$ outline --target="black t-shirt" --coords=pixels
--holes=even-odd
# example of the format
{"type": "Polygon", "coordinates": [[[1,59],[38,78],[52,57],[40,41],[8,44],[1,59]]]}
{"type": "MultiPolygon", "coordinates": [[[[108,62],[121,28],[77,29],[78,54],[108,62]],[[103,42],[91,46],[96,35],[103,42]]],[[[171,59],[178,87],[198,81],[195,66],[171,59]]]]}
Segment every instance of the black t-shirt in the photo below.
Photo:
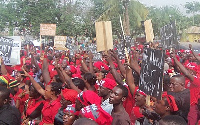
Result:
{"type": "Polygon", "coordinates": [[[176,114],[184,118],[186,121],[187,123],[187,118],[190,108],[190,90],[188,89],[186,89],[180,92],[175,92],[177,93],[173,92],[167,92],[167,94],[174,96],[176,103],[178,107],[178,114],[176,114]]]}
{"type": "Polygon", "coordinates": [[[0,125],[20,125],[21,117],[21,115],[19,111],[16,107],[9,105],[11,104],[5,104],[7,105],[3,105],[0,109],[0,125]]]}
{"type": "Polygon", "coordinates": [[[54,121],[54,125],[63,125],[63,114],[64,116],[63,109],[61,107],[55,117],[54,121]]]}

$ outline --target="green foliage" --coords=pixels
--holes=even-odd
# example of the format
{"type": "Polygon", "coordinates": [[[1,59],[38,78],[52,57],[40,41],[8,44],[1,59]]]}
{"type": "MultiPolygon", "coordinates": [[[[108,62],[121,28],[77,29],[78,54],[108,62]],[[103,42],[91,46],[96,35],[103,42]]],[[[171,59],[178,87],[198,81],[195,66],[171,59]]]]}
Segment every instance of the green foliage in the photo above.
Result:
{"type": "Polygon", "coordinates": [[[188,10],[185,12],[189,13],[193,13],[200,12],[200,2],[194,1],[192,2],[187,2],[184,7],[188,10]]]}
{"type": "Polygon", "coordinates": [[[182,14],[181,13],[178,8],[177,8],[173,6],[164,6],[166,7],[158,8],[154,7],[150,7],[149,10],[148,18],[151,19],[152,19],[153,28],[154,30],[154,34],[157,36],[159,36],[160,30],[160,28],[164,26],[165,25],[170,23],[170,21],[174,21],[175,19],[177,28],[177,33],[180,33],[190,25],[191,25],[192,22],[191,22],[190,18],[187,17],[182,14]]]}

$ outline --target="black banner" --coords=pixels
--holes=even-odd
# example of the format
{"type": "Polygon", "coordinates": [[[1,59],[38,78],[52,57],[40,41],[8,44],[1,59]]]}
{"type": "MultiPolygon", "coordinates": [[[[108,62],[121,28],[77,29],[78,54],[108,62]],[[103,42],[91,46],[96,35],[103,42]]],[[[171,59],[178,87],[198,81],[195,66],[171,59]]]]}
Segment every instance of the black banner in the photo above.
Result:
{"type": "Polygon", "coordinates": [[[164,48],[176,47],[178,44],[177,38],[176,29],[175,21],[171,22],[170,24],[166,25],[163,27],[162,27],[160,31],[161,41],[163,44],[164,48]]]}
{"type": "Polygon", "coordinates": [[[13,45],[13,39],[10,38],[0,37],[0,56],[4,57],[5,58],[10,58],[13,45]]]}
{"type": "Polygon", "coordinates": [[[154,50],[149,48],[145,48],[144,51],[143,55],[143,59],[141,69],[140,76],[139,89],[146,93],[148,95],[150,95],[157,98],[157,99],[161,99],[162,89],[163,91],[162,86],[163,75],[164,65],[164,59],[165,53],[164,55],[164,50],[154,50]]]}

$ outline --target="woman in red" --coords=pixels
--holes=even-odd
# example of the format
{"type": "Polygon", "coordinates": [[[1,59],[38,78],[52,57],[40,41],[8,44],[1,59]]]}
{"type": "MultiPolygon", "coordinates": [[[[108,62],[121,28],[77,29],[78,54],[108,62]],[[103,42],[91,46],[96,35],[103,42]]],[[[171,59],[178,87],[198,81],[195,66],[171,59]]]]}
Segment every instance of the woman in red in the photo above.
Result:
{"type": "Polygon", "coordinates": [[[31,82],[37,91],[43,96],[44,96],[45,100],[44,105],[42,111],[42,120],[39,125],[44,125],[46,124],[51,125],[51,124],[53,125],[55,116],[56,115],[58,111],[61,106],[60,102],[60,98],[58,98],[59,95],[61,91],[62,85],[58,83],[54,82],[52,82],[43,89],[34,79],[34,78],[25,71],[23,72],[25,72],[25,76],[28,76],[30,78],[31,82]]]}
{"type": "Polygon", "coordinates": [[[23,121],[23,124],[32,123],[32,124],[37,123],[42,119],[40,119],[41,117],[41,111],[44,105],[44,101],[45,102],[40,93],[38,93],[36,89],[35,90],[34,86],[30,86],[29,89],[29,99],[25,102],[25,106],[24,113],[22,117],[23,121]]]}

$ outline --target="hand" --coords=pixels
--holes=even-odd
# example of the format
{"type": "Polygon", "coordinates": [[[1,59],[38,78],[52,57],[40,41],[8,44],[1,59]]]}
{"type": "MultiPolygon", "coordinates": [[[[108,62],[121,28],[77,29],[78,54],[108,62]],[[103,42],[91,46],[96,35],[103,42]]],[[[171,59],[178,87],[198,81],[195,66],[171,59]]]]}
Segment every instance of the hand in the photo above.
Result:
{"type": "Polygon", "coordinates": [[[47,53],[49,49],[49,46],[45,47],[45,53],[47,53]]]}
{"type": "Polygon", "coordinates": [[[88,54],[89,58],[89,59],[93,59],[93,55],[91,51],[90,50],[88,54]]]}
{"type": "Polygon", "coordinates": [[[24,75],[24,76],[29,77],[31,76],[26,72],[25,67],[26,66],[22,66],[21,70],[22,68],[22,72],[23,70],[25,74],[24,75]]]}
{"type": "Polygon", "coordinates": [[[104,58],[109,62],[113,62],[112,61],[111,55],[109,51],[107,51],[103,53],[104,58]]]}
{"type": "Polygon", "coordinates": [[[193,45],[189,44],[189,49],[192,50],[192,46],[193,45]]]}
{"type": "Polygon", "coordinates": [[[132,52],[132,54],[130,58],[130,66],[133,67],[137,66],[138,64],[138,58],[139,56],[138,51],[137,53],[134,49],[132,52]]]}
{"type": "Polygon", "coordinates": [[[176,59],[176,56],[174,52],[173,51],[170,55],[171,58],[176,59]]]}
{"type": "Polygon", "coordinates": [[[4,61],[2,57],[0,55],[0,63],[3,64],[4,64],[4,61]]]}
{"type": "Polygon", "coordinates": [[[117,61],[118,57],[117,52],[113,50],[110,50],[110,53],[117,61]]]}
{"type": "Polygon", "coordinates": [[[25,119],[24,119],[22,123],[22,125],[28,125],[29,119],[29,118],[25,119]]]}
{"type": "Polygon", "coordinates": [[[25,91],[21,92],[18,96],[19,98],[23,98],[25,95],[25,91]]]}

